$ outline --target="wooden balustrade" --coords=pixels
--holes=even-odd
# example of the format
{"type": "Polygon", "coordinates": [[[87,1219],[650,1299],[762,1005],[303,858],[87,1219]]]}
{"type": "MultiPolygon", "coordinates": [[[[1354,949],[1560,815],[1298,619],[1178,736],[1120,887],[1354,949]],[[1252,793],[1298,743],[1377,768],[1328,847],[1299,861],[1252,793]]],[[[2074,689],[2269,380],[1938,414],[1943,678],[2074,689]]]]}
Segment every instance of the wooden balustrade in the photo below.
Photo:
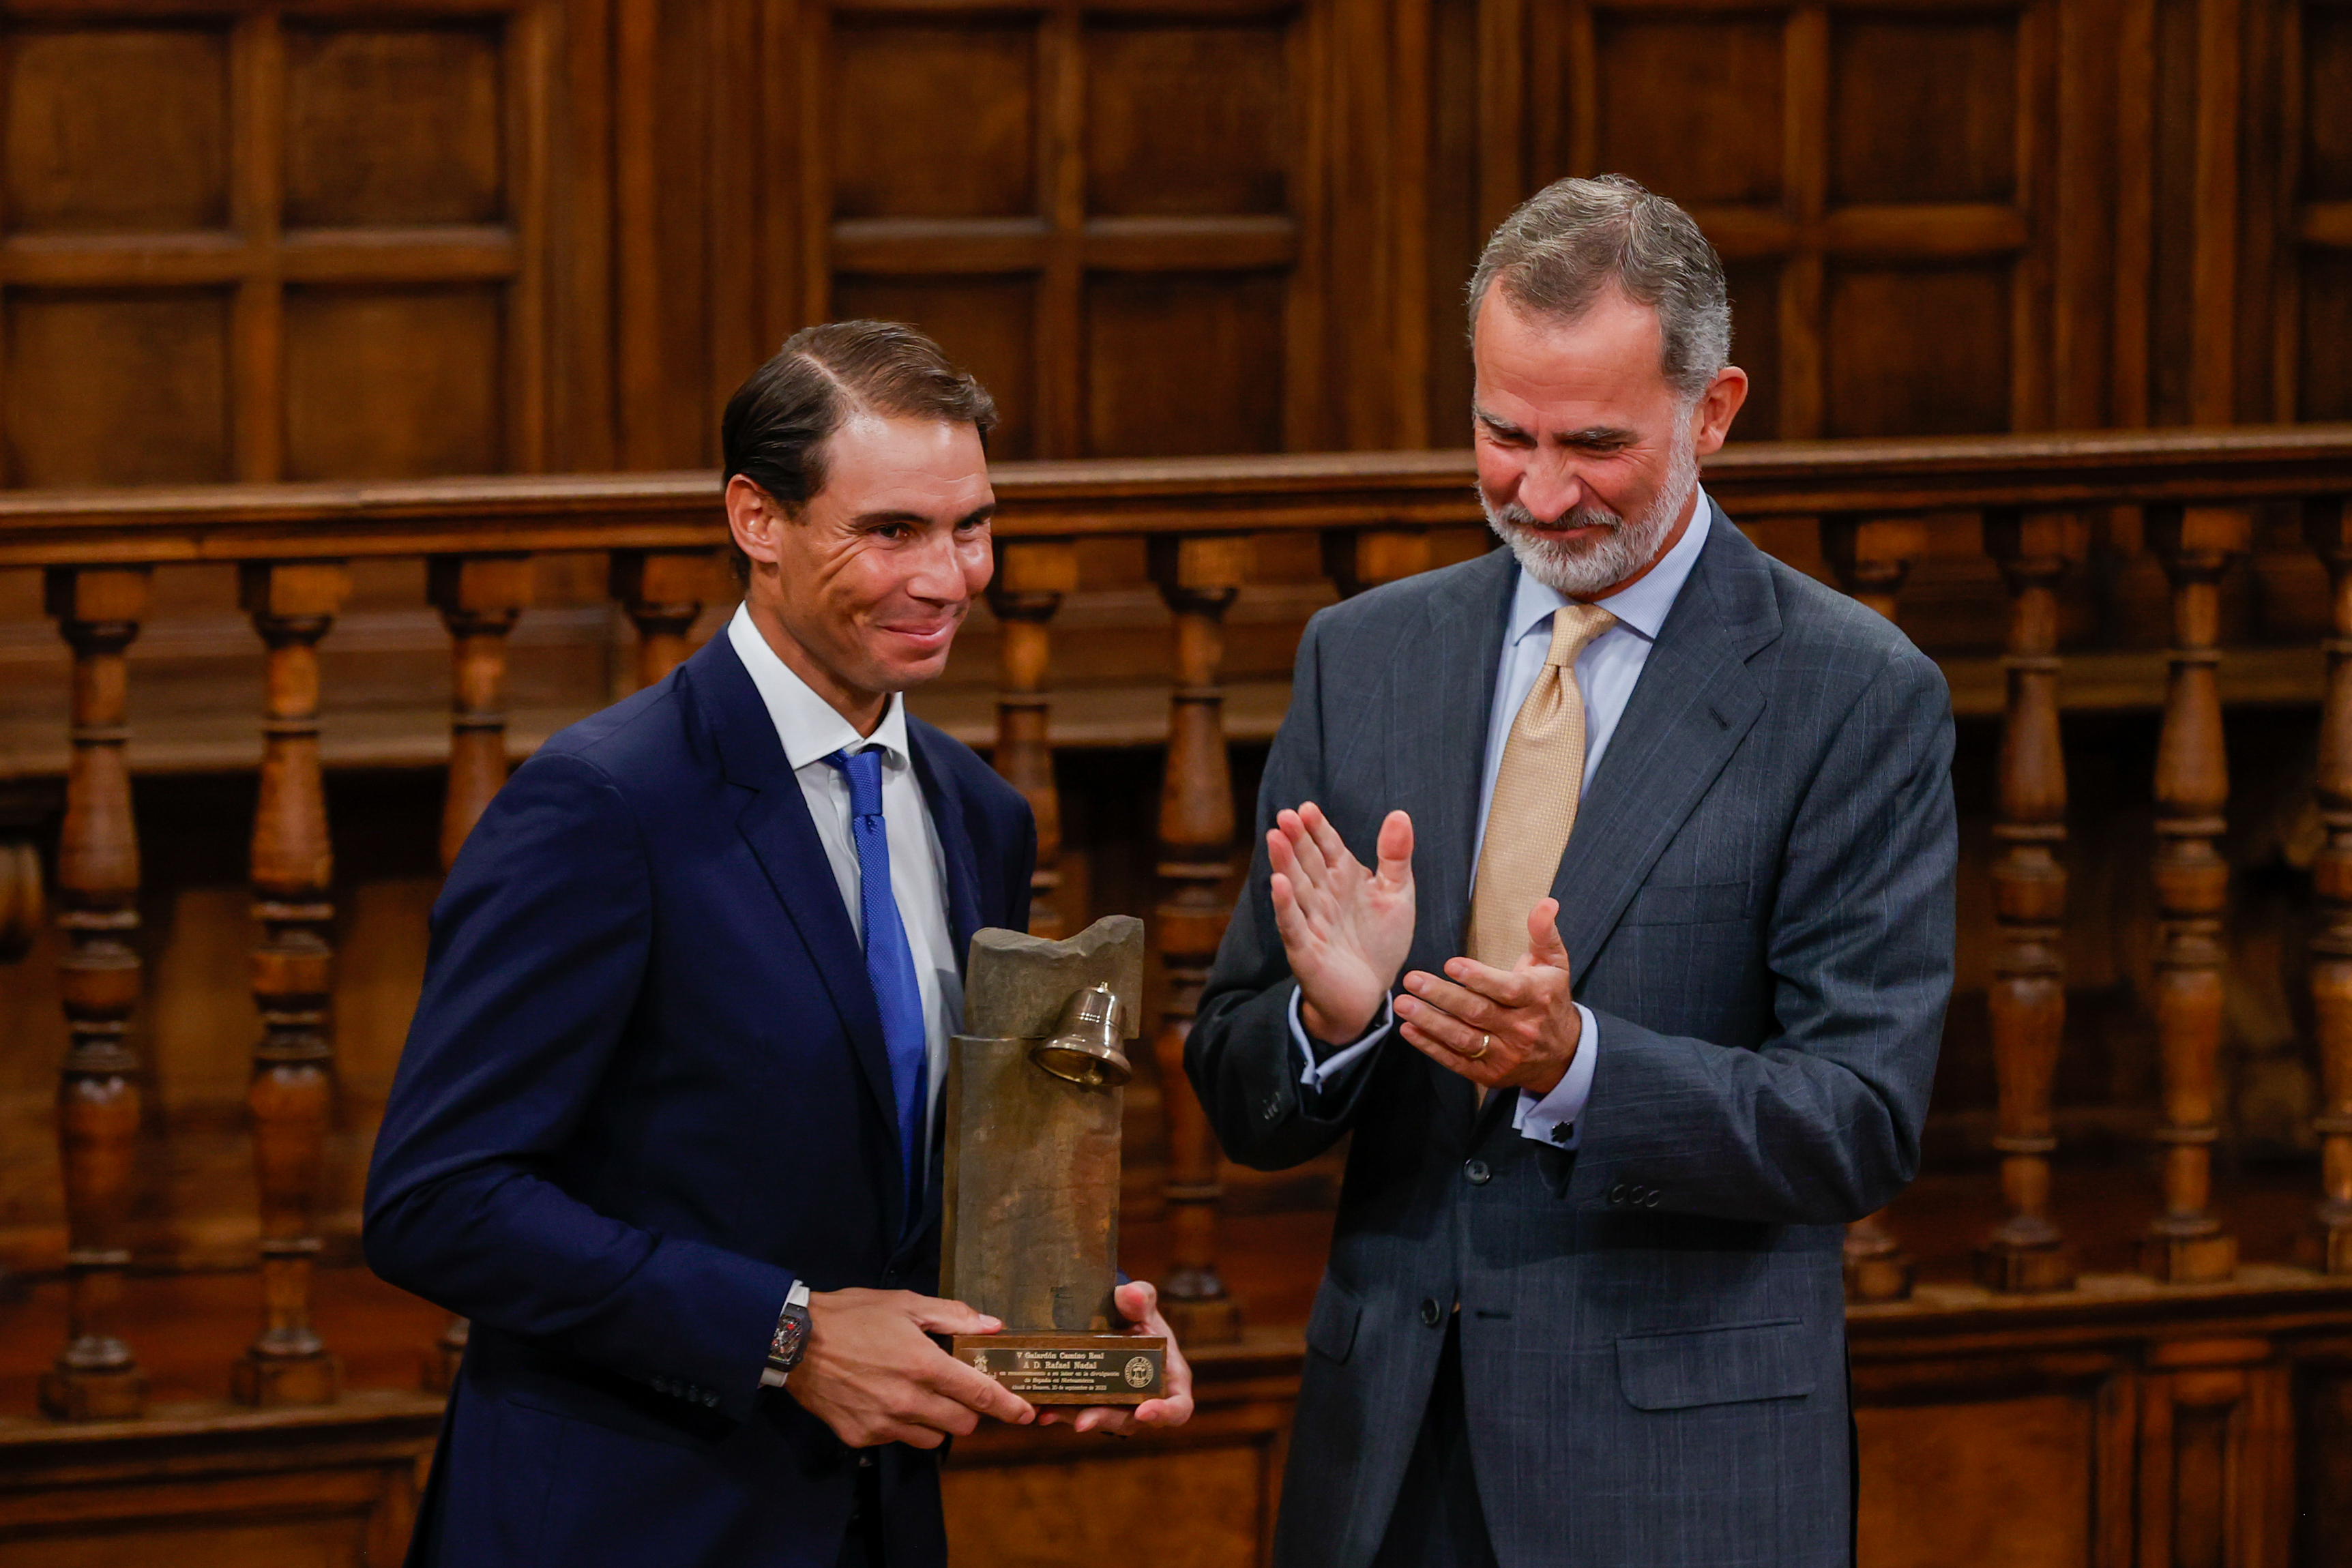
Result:
{"type": "Polygon", "coordinates": [[[49,1415],[68,1420],[135,1417],[144,1406],[145,1377],[131,1348],[110,1330],[110,1320],[131,1258],[128,1234],[142,1106],[138,1056],[128,1031],[141,995],[142,964],[137,946],[140,859],[126,758],[127,649],[138,634],[150,607],[150,573],[142,567],[52,570],[46,581],[47,606],[73,653],[70,771],[58,850],[59,923],[66,946],[58,966],[69,1039],[59,1087],[59,1138],[68,1222],[68,1341],[40,1387],[41,1403],[49,1415]]]}
{"type": "Polygon", "coordinates": [[[2250,542],[2250,521],[2241,509],[2194,507],[2151,508],[2147,531],[2173,586],[2174,643],[2156,774],[2158,849],[2155,877],[2161,926],[2155,982],[2162,1120],[2156,1135],[2164,1145],[2164,1207],[2142,1247],[2142,1267],[2168,1283],[2227,1279],[2236,1266],[2236,1246],[2211,1208],[2211,1146],[2219,1134],[2219,1055],[2222,1029],[2222,928],[2229,870],[2219,851],[2229,790],[2219,687],[2220,578],[2250,542]]]}
{"type": "MultiPolygon", "coordinates": [[[[1927,544],[1924,528],[1910,519],[1872,519],[1849,512],[1822,516],[1818,524],[1824,555],[1843,591],[1889,621],[1899,622],[1899,593],[1913,564],[1927,544]]],[[[1857,1302],[1903,1300],[1912,1293],[1916,1270],[1881,1210],[1849,1223],[1843,1243],[1843,1270],[1847,1298],[1857,1302]]]]}
{"type": "Polygon", "coordinates": [[[2066,1012],[2062,941],[2067,882],[2060,851],[2065,840],[2066,788],[2059,726],[2058,582],[2086,553],[2087,528],[2079,513],[2000,510],[1985,517],[1985,546],[2000,566],[2012,600],[2006,647],[2006,707],[2000,760],[1993,900],[1998,942],[1989,1003],[2000,1102],[1995,1147],[2002,1155],[2002,1191],[2010,1210],[1979,1255],[1979,1277],[1990,1289],[2017,1292],[2063,1291],[2075,1281],[2072,1254],[2049,1214],[2054,1082],[2066,1012]]]}
{"type": "Polygon", "coordinates": [[[1076,546],[1069,539],[1009,540],[997,550],[995,575],[988,591],[989,602],[1001,625],[1000,674],[993,766],[1029,802],[1035,821],[1036,848],[1028,929],[1036,936],[1058,939],[1067,927],[1060,900],[1061,815],[1049,734],[1050,699],[1046,693],[1051,622],[1065,595],[1078,587],[1076,546]]]}
{"type": "MultiPolygon", "coordinates": [[[[504,695],[509,635],[531,600],[532,567],[529,555],[511,553],[433,557],[428,570],[428,597],[441,614],[453,640],[450,753],[439,846],[440,866],[446,874],[477,821],[508,776],[504,695]]],[[[452,1386],[467,1342],[469,1324],[464,1317],[453,1317],[436,1342],[425,1367],[425,1386],[444,1391],[452,1386]]]]}
{"type": "Polygon", "coordinates": [[[1232,873],[1236,824],[1223,717],[1223,619],[1250,571],[1251,542],[1246,536],[1160,536],[1151,540],[1151,574],[1173,617],[1174,685],[1159,821],[1160,874],[1167,894],[1155,911],[1165,986],[1162,1022],[1155,1045],[1168,1139],[1166,1197],[1171,1229],[1171,1264],[1160,1286],[1169,1321],[1182,1340],[1205,1345],[1239,1339],[1241,1315],[1217,1268],[1220,1149],[1183,1069],[1184,1045],[1232,908],[1223,885],[1232,873]]]}
{"type": "Polygon", "coordinates": [[[709,547],[696,549],[621,549],[614,552],[610,568],[611,595],[621,602],[640,636],[635,689],[650,686],[669,674],[690,652],[687,638],[705,605],[721,591],[709,547]]]}
{"type": "Polygon", "coordinates": [[[312,1327],[311,1274],[321,1244],[317,1219],[333,1092],[330,1000],[332,962],[331,843],[319,749],[319,645],[346,598],[351,580],[341,561],[249,564],[242,577],[243,601],[268,649],[263,758],[252,848],[254,915],[261,935],[253,955],[253,991],[263,1019],[249,1101],[259,1202],[264,1328],[234,1370],[233,1391],[242,1402],[265,1407],[332,1403],[338,1392],[341,1369],[312,1327]]]}
{"type": "MultiPolygon", "coordinates": [[[[133,1414],[141,1407],[141,1369],[106,1317],[129,1258],[141,1082],[129,1033],[140,996],[139,871],[124,737],[126,647],[146,616],[147,569],[168,561],[235,560],[267,654],[268,698],[251,868],[259,932],[251,985],[265,1024],[255,1055],[250,1109],[261,1219],[265,1327],[234,1375],[238,1396],[263,1406],[332,1401],[337,1365],[312,1325],[310,1271],[320,1248],[321,1157],[332,1104],[331,844],[319,746],[319,647],[348,591],[343,559],[419,557],[450,640],[453,685],[441,849],[446,862],[507,772],[506,660],[541,552],[606,551],[611,592],[638,632],[631,686],[660,679],[685,655],[694,623],[729,591],[718,570],[718,488],[707,475],[0,496],[0,563],[49,568],[49,606],[74,653],[70,765],[55,888],[69,1038],[60,1096],[73,1324],[41,1401],[61,1417],[133,1414]]],[[[2086,517],[2120,506],[2147,508],[2147,544],[2168,572],[2174,630],[2165,668],[2154,882],[2162,921],[2153,997],[2161,1051],[2163,1213],[2147,1239],[2143,1266],[2167,1282],[2228,1279],[2236,1250],[2210,1191],[2220,1096],[2223,768],[2219,582],[2252,542],[2247,504],[2292,498],[2331,580],[2311,979],[2318,1022],[2321,1260],[2352,1274],[2352,428],[1752,446],[1709,460],[1708,488],[1742,522],[1818,517],[1821,558],[1850,592],[1886,614],[1914,613],[1976,540],[1937,518],[1977,512],[1993,605],[2006,607],[1999,699],[1973,710],[2003,717],[1991,875],[1990,1010],[2005,1215],[1983,1247],[1980,1279],[1997,1291],[2064,1293],[2074,1264],[2053,1218],[2053,1083],[2065,1022],[2066,777],[2060,744],[2059,596],[2086,551],[2086,517]]],[[[1220,1265],[1218,1151],[1180,1068],[1183,1040],[1228,914],[1236,828],[1227,750],[1225,622],[1264,533],[1309,531],[1343,596],[1426,570],[1478,516],[1466,454],[1423,453],[1145,463],[1004,465],[999,468],[995,764],[1032,802],[1040,828],[1034,926],[1050,933],[1084,918],[1061,888],[1048,673],[1055,618],[1080,590],[1079,541],[1118,533],[1146,538],[1150,578],[1171,616],[1166,774],[1160,806],[1157,935],[1166,985],[1156,1040],[1168,1133],[1169,1311],[1189,1343],[1236,1339],[1242,1316],[1220,1265]]],[[[1848,1237],[1853,1294],[1892,1302],[1909,1285],[1903,1250],[1875,1216],[1848,1237]]],[[[0,867],[0,927],[24,924],[24,872],[14,851],[0,867]]]]}
{"type": "Polygon", "coordinates": [[[2329,1274],[2352,1275],[2352,502],[2340,495],[2309,499],[2305,518],[2306,538],[2328,568],[2332,634],[2327,641],[2328,673],[2322,713],[2315,780],[2316,800],[2325,836],[2313,865],[2315,915],[2311,979],[2320,1063],[2320,1101],[2315,1126],[2321,1141],[2323,1196],[2318,1210],[2321,1265],[2329,1274]]]}

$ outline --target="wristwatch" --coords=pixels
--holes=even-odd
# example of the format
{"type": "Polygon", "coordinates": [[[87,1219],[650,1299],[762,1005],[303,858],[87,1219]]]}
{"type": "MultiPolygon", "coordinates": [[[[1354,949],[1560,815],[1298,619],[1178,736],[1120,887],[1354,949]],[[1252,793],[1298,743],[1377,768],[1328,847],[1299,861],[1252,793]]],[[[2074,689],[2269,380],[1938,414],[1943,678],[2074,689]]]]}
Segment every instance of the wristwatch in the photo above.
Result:
{"type": "Polygon", "coordinates": [[[767,1369],[775,1375],[761,1380],[780,1385],[804,1357],[813,1320],[808,1305],[811,1291],[805,1282],[796,1281],[790,1291],[778,1320],[766,1362],[767,1369]]]}

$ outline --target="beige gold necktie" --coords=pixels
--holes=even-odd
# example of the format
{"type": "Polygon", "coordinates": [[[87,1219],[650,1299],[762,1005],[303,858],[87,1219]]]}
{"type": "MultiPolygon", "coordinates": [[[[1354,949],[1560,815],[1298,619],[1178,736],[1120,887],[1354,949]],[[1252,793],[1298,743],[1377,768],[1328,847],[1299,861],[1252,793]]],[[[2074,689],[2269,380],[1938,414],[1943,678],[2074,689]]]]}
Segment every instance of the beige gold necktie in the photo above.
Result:
{"type": "Polygon", "coordinates": [[[1585,646],[1617,622],[1609,612],[1593,605],[1570,602],[1556,612],[1547,662],[1523,701],[1510,729],[1489,807],[1470,914],[1468,956],[1496,968],[1510,969],[1528,950],[1527,917],[1537,902],[1549,895],[1577,815],[1586,759],[1586,714],[1573,665],[1585,646]]]}

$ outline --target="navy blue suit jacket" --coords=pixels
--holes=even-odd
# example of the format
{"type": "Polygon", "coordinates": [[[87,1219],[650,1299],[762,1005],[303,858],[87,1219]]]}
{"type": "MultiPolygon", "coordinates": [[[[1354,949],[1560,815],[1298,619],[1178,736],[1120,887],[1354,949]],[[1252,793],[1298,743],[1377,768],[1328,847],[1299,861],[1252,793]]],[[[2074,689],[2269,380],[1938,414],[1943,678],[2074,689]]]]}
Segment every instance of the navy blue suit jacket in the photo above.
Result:
{"type": "MultiPolygon", "coordinates": [[[[466,843],[436,908],[426,979],[376,1146],[367,1197],[365,1253],[380,1276],[474,1321],[411,1554],[413,1564],[761,1564],[834,1566],[852,1503],[856,1457],[785,1393],[758,1387],[767,1345],[790,1286],[937,1289],[937,1197],[908,1224],[885,1045],[856,933],[765,706],[723,634],[656,685],[557,735],[506,784],[466,843]]],[[[950,930],[960,956],[980,926],[1025,927],[1035,832],[1026,803],[961,744],[910,717],[909,747],[944,852],[950,930]]],[[[893,1564],[944,1561],[935,1456],[896,1445],[877,1453],[893,1564]]]]}

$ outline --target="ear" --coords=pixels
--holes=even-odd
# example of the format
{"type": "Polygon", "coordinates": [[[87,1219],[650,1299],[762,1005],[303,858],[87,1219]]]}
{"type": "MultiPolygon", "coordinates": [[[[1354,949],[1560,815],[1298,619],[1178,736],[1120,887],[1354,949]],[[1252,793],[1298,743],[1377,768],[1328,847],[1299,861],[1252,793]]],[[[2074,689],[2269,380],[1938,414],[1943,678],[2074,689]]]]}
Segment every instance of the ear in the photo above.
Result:
{"type": "Polygon", "coordinates": [[[1736,366],[1726,366],[1696,400],[1692,414],[1692,433],[1696,455],[1703,457],[1713,454],[1723,446],[1734,419],[1748,395],[1748,379],[1745,371],[1736,366]]]}
{"type": "Polygon", "coordinates": [[[782,506],[760,486],[740,474],[729,480],[725,495],[725,506],[733,541],[753,562],[774,566],[781,556],[777,531],[791,524],[782,506]]]}

